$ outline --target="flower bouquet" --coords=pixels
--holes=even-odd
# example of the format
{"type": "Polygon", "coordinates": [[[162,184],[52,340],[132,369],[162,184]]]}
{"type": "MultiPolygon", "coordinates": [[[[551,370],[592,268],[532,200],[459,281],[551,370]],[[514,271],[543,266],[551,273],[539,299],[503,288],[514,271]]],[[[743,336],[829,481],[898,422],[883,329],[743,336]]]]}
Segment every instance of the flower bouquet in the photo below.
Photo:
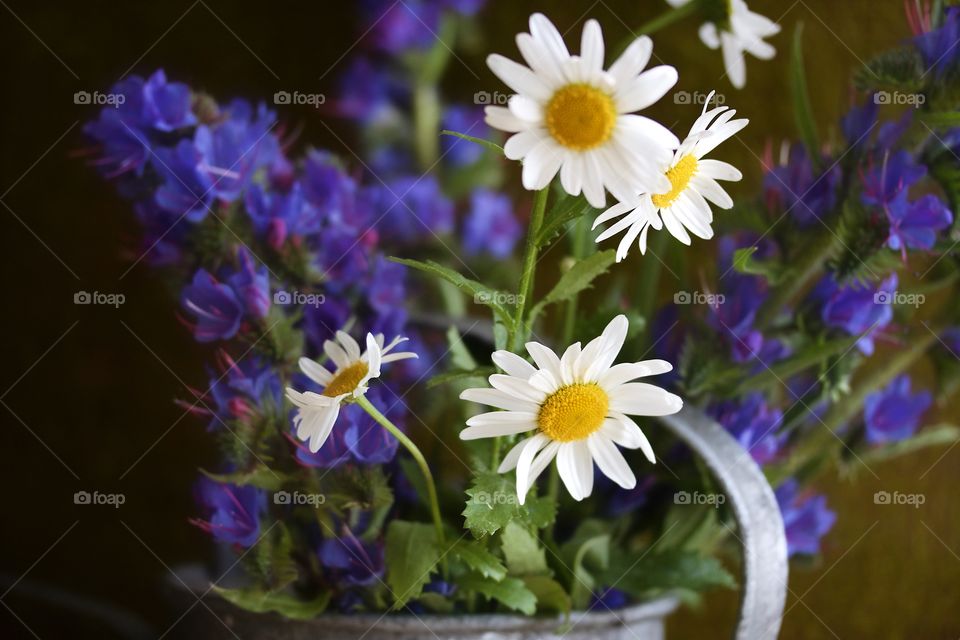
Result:
{"type": "MultiPolygon", "coordinates": [[[[723,159],[723,146],[749,124],[707,87],[696,102],[675,99],[676,132],[643,114],[676,86],[678,70],[655,63],[650,32],[699,15],[703,44],[721,52],[732,85],[746,83],[744,53],[770,60],[778,26],[740,1],[670,0],[671,9],[623,43],[606,43],[598,21],[586,20],[576,55],[548,17],[535,13],[515,40],[521,61],[493,53],[486,62],[503,86],[492,92],[477,87],[473,106],[450,101],[440,87],[458,47],[483,46],[473,18],[483,1],[363,3],[366,50],[351,57],[336,100],[317,99],[330,134],[359,140],[344,157],[300,145],[283,124],[283,110],[240,99],[222,102],[156,72],[147,78],[130,76],[112,89],[126,100],[105,108],[84,130],[99,149],[94,163],[132,204],[142,227],[141,252],[179,291],[180,319],[210,353],[209,382],[179,399],[185,410],[200,416],[222,453],[198,478],[196,524],[233,554],[212,571],[211,591],[241,610],[307,620],[345,614],[364,621],[358,637],[384,619],[417,620],[411,638],[462,631],[430,621],[439,616],[551,615],[550,630],[574,627],[572,612],[598,611],[641,629],[624,609],[646,602],[694,601],[703,590],[735,587],[733,509],[707,466],[657,421],[682,411],[707,415],[739,443],[737,465],[762,469],[775,494],[789,555],[814,555],[837,517],[808,486],[826,469],[867,470],[875,460],[958,439],[954,425],[920,426],[931,405],[954,392],[960,379],[954,210],[960,198],[957,147],[960,9],[907,1],[911,39],[874,59],[855,80],[860,102],[842,119],[841,134],[821,139],[810,111],[799,30],[795,33],[789,71],[800,141],[759,153],[763,192],[734,198],[727,190],[743,173],[723,159]],[[936,364],[936,383],[917,384],[908,373],[921,358],[936,364]],[[693,266],[687,245],[717,257],[693,266]]],[[[305,98],[281,91],[278,106],[305,98]]]]}

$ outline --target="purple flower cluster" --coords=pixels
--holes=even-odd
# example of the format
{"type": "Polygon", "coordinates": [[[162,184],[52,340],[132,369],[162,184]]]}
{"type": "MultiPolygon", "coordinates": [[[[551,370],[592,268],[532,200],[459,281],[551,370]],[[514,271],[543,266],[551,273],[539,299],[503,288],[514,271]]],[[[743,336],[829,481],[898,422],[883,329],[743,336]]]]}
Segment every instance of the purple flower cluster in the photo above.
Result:
{"type": "Polygon", "coordinates": [[[820,540],[832,527],[836,520],[836,514],[827,508],[825,496],[801,494],[798,482],[793,478],[783,483],[775,492],[784,522],[789,555],[804,554],[813,555],[820,552],[820,540]]]}

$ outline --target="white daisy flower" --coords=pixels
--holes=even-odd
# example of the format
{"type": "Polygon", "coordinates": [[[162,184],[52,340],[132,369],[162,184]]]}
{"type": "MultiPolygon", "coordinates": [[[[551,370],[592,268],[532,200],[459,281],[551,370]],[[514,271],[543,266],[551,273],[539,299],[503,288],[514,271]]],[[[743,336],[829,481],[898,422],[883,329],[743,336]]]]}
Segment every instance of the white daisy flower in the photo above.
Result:
{"type": "Polygon", "coordinates": [[[580,56],[570,55],[558,30],[544,15],[537,13],[530,17],[530,32],[517,35],[517,45],[528,67],[500,55],[490,55],[486,62],[495,75],[516,92],[505,107],[486,106],[486,122],[494,128],[515,134],[505,144],[505,155],[512,160],[523,160],[522,183],[527,190],[543,190],[559,172],[564,191],[573,196],[583,193],[590,204],[598,208],[605,206],[604,187],[620,199],[635,193],[638,185],[652,190],[669,188],[658,169],[680,142],[666,127],[646,117],[634,114],[658,101],[677,81],[677,70],[664,64],[643,72],[652,54],[652,41],[647,37],[637,38],[608,70],[604,70],[604,43],[599,23],[589,19],[583,30],[580,56]]]}
{"type": "Polygon", "coordinates": [[[687,245],[692,244],[688,231],[703,239],[711,239],[713,214],[708,201],[723,209],[730,209],[734,202],[717,181],[740,181],[743,173],[728,163],[703,157],[717,146],[744,128],[749,123],[747,119],[731,120],[737,111],[721,106],[707,110],[714,93],[712,91],[705,102],[702,113],[668,165],[665,174],[670,183],[670,189],[659,193],[644,193],[615,205],[596,218],[593,228],[615,218],[624,216],[597,237],[597,243],[627,230],[618,247],[616,258],[618,262],[625,258],[631,245],[639,238],[640,253],[645,253],[649,229],[661,230],[664,225],[674,238],[687,245]]]}
{"type": "Polygon", "coordinates": [[[514,446],[499,465],[500,474],[516,468],[517,494],[522,505],[528,490],[555,457],[560,476],[572,497],[579,501],[592,493],[595,461],[602,473],[627,490],[636,486],[635,476],[617,446],[641,450],[651,463],[655,462],[654,453],[645,435],[628,415],[657,416],[673,414],[682,408],[682,399],[652,384],[629,382],[637,378],[665,373],[673,368],[668,362],[658,360],[612,365],[624,342],[628,327],[626,316],[619,315],[610,322],[601,336],[593,340],[582,350],[579,342],[570,346],[560,358],[550,349],[536,342],[527,343],[526,347],[537,366],[506,350],[493,353],[493,362],[507,374],[494,374],[488,379],[493,388],[468,389],[461,394],[462,399],[503,409],[470,417],[460,437],[467,440],[534,432],[514,446]]]}
{"type": "MultiPolygon", "coordinates": [[[[738,89],[744,88],[746,81],[746,70],[744,53],[749,53],[759,59],[768,60],[773,58],[776,52],[775,48],[763,40],[780,32],[780,26],[764,16],[751,11],[744,0],[726,0],[726,24],[707,22],[700,27],[699,36],[703,43],[711,49],[721,48],[726,72],[733,86],[738,89]]],[[[676,7],[683,5],[692,0],[666,0],[670,5],[676,7]]]]}
{"type": "Polygon", "coordinates": [[[350,398],[362,396],[366,391],[369,381],[380,376],[382,365],[393,361],[419,357],[413,352],[390,352],[399,344],[408,338],[397,337],[384,347],[384,335],[367,333],[366,350],[362,353],[356,340],[343,331],[337,331],[335,341],[326,340],[324,344],[324,351],[337,368],[332,372],[319,363],[308,358],[300,358],[299,365],[303,373],[324,388],[320,394],[308,391],[300,392],[292,388],[285,389],[287,396],[299,409],[294,419],[297,437],[307,443],[311,452],[317,452],[331,433],[342,403],[350,398]]]}

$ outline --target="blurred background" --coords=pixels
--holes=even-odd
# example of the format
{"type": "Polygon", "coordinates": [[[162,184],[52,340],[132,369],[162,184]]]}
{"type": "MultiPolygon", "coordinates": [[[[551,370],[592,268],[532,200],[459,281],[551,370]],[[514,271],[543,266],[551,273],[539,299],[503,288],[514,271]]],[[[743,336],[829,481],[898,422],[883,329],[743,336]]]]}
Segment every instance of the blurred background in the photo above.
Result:
{"type": "MultiPolygon", "coordinates": [[[[172,603],[165,588],[171,566],[210,556],[210,540],[186,521],[194,512],[191,491],[197,468],[211,462],[215,452],[200,420],[183,414],[172,399],[186,397],[186,386],[204,381],[203,352],[177,319],[175,301],[156,273],[123,253],[138,231],[128,204],[83,161],[82,123],[95,116],[96,106],[74,104],[75,91],[104,91],[121,76],[164,68],[169,76],[224,99],[235,96],[269,100],[278,90],[335,92],[337,74],[362,32],[350,3],[281,1],[269,3],[211,0],[140,3],[2,0],[0,49],[7,98],[0,103],[2,135],[0,174],[2,285],[8,299],[0,392],[5,481],[4,525],[0,530],[0,636],[5,638],[110,637],[104,627],[67,610],[92,603],[135,613],[160,633],[176,638],[178,621],[191,602],[172,603]],[[73,494],[81,490],[122,493],[127,501],[117,508],[74,505],[73,494]],[[124,293],[127,302],[119,307],[73,305],[73,295],[79,290],[124,293]]],[[[957,586],[960,582],[960,519],[955,508],[960,449],[935,449],[873,467],[877,474],[829,478],[820,485],[839,517],[816,564],[794,564],[782,638],[958,638],[957,586]],[[874,491],[922,493],[927,501],[917,508],[874,505],[874,491]]],[[[736,142],[724,146],[723,158],[744,169],[746,180],[732,192],[745,194],[758,187],[763,149],[795,134],[788,92],[787,53],[794,26],[803,21],[809,83],[819,127],[827,138],[852,100],[848,78],[874,53],[910,37],[901,0],[753,0],[750,7],[782,24],[783,32],[772,39],[779,56],[769,64],[749,59],[747,88],[737,93],[724,78],[721,58],[698,42],[695,21],[682,21],[654,35],[656,56],[680,69],[679,90],[706,92],[715,87],[752,122],[736,142]]],[[[578,32],[586,17],[599,19],[609,42],[617,42],[668,7],[662,0],[526,1],[491,0],[477,18],[487,41],[454,61],[448,92],[468,102],[475,91],[501,88],[482,62],[490,50],[515,57],[514,37],[533,10],[545,11],[561,29],[578,32]]],[[[284,106],[279,117],[299,133],[297,145],[327,148],[349,159],[354,132],[308,106],[284,106]]],[[[737,593],[715,593],[698,611],[683,610],[671,619],[670,638],[723,637],[734,626],[737,593]]],[[[669,126],[676,118],[676,107],[665,98],[653,115],[669,126]]],[[[187,615],[211,615],[196,604],[187,615]]]]}

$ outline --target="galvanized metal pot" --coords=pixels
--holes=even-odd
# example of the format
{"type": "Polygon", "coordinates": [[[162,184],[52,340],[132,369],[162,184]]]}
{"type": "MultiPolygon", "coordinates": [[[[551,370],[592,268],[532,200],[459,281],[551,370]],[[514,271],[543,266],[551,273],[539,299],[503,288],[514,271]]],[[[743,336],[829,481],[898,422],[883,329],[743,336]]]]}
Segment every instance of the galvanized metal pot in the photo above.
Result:
{"type": "MultiPolygon", "coordinates": [[[[573,613],[568,624],[556,617],[528,617],[513,615],[325,615],[311,621],[289,621],[275,615],[250,614],[216,598],[207,598],[203,602],[220,620],[204,616],[205,628],[196,630],[196,637],[253,640],[414,640],[433,638],[437,640],[536,640],[560,637],[571,640],[664,640],[666,617],[677,608],[677,600],[665,598],[617,610],[573,613]]],[[[725,493],[739,526],[738,537],[742,544],[743,568],[740,616],[734,635],[735,640],[773,640],[779,633],[787,586],[787,549],[782,520],[772,489],[751,457],[723,428],[699,411],[687,408],[675,415],[660,418],[661,422],[694,450],[712,471],[725,493]]],[[[712,630],[704,637],[716,637],[712,630]]]]}

